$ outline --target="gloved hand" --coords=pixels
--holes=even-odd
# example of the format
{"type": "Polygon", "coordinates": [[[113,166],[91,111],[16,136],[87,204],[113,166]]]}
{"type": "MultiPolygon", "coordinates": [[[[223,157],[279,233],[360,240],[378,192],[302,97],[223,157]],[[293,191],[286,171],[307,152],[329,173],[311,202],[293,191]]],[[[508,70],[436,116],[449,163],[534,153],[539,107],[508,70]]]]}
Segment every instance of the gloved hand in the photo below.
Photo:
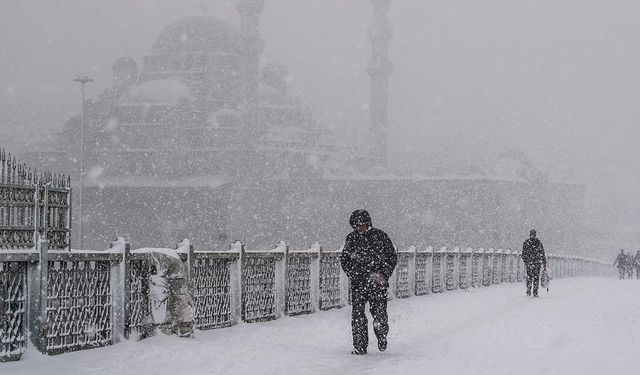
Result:
{"type": "Polygon", "coordinates": [[[385,287],[383,286],[388,286],[388,281],[386,277],[383,274],[379,273],[373,273],[369,275],[369,282],[375,285],[385,287]]]}

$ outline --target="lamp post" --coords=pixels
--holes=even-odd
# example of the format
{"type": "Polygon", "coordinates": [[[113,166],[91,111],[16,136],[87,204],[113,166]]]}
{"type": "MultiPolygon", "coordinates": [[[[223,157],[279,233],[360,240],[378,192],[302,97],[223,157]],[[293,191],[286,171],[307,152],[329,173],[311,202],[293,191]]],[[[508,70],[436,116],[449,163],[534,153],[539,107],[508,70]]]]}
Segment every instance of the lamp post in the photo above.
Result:
{"type": "Polygon", "coordinates": [[[81,115],[80,138],[80,150],[79,167],[80,187],[79,196],[80,194],[79,205],[80,209],[79,226],[80,249],[83,249],[83,205],[84,171],[83,166],[84,160],[84,130],[85,118],[84,114],[85,100],[85,84],[94,80],[86,76],[80,76],[72,80],[81,84],[82,99],[81,106],[81,115]]]}

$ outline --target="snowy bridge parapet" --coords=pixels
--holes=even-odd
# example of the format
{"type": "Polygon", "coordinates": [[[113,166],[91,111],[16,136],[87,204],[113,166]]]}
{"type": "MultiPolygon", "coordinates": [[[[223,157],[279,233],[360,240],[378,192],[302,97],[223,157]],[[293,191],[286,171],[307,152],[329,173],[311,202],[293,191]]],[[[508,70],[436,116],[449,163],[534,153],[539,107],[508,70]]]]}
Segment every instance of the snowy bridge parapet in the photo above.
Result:
{"type": "MultiPolygon", "coordinates": [[[[29,336],[34,346],[43,353],[55,354],[113,344],[123,339],[149,336],[163,322],[153,318],[154,300],[151,289],[155,263],[150,254],[154,251],[171,253],[183,262],[195,308],[195,327],[200,330],[220,328],[243,322],[254,322],[342,307],[349,303],[348,280],[340,268],[339,258],[341,249],[325,251],[318,243],[301,250],[290,250],[284,242],[265,250],[246,250],[241,242],[231,244],[228,251],[211,251],[196,249],[184,240],[177,249],[131,249],[122,238],[103,251],[65,251],[50,249],[46,240],[36,240],[35,249],[16,248],[0,250],[0,361],[21,359],[29,336]]],[[[519,252],[510,250],[458,248],[421,249],[413,246],[398,251],[399,263],[390,284],[389,298],[403,298],[523,280],[524,272],[519,252]]],[[[608,264],[584,258],[549,254],[548,268],[553,278],[584,276],[615,276],[614,268],[608,264]]]]}

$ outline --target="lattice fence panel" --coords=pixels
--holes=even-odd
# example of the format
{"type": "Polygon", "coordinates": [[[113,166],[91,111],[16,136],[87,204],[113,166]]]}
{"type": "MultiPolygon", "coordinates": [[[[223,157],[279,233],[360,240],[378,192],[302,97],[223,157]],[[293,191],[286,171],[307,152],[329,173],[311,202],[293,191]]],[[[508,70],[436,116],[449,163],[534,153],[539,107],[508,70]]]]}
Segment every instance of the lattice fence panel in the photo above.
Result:
{"type": "Polygon", "coordinates": [[[431,293],[431,276],[428,271],[428,262],[431,262],[431,255],[421,254],[416,254],[415,267],[415,295],[423,295],[431,293]]]}
{"type": "Polygon", "coordinates": [[[432,292],[436,293],[444,291],[443,284],[441,268],[442,266],[444,256],[439,254],[433,254],[432,265],[433,272],[432,277],[432,292]]]}
{"type": "Polygon", "coordinates": [[[497,255],[493,255],[492,270],[492,282],[493,284],[497,284],[501,282],[501,278],[502,268],[501,260],[502,256],[495,254],[497,255]]]}
{"type": "Polygon", "coordinates": [[[311,263],[313,259],[307,256],[297,256],[293,253],[289,254],[287,266],[287,284],[285,308],[286,314],[293,315],[313,312],[313,306],[311,298],[311,263]]]}
{"type": "Polygon", "coordinates": [[[322,253],[320,259],[320,290],[319,303],[321,311],[339,307],[341,306],[341,297],[340,274],[341,269],[339,257],[339,253],[322,253]]]}
{"type": "MultiPolygon", "coordinates": [[[[69,189],[65,188],[49,188],[46,195],[47,199],[45,204],[41,204],[41,211],[40,215],[41,223],[41,232],[46,234],[50,249],[67,249],[70,241],[69,232],[70,225],[69,221],[70,215],[69,189]]],[[[39,193],[43,196],[42,201],[44,203],[44,189],[39,193]]]]}
{"type": "Polygon", "coordinates": [[[501,268],[500,278],[501,282],[508,282],[509,280],[508,265],[508,256],[506,255],[501,255],[500,258],[500,270],[501,268]]]}
{"type": "Polygon", "coordinates": [[[276,271],[276,259],[271,257],[263,257],[246,255],[242,272],[243,281],[242,306],[242,316],[244,321],[249,322],[269,320],[277,318],[275,281],[276,271]]]}
{"type": "Polygon", "coordinates": [[[455,271],[456,263],[455,265],[456,255],[446,255],[446,273],[445,271],[446,288],[448,290],[454,290],[456,286],[455,275],[455,271]]]}
{"type": "Polygon", "coordinates": [[[202,330],[232,325],[236,322],[233,313],[231,283],[231,266],[235,261],[228,259],[207,258],[194,258],[192,272],[192,282],[194,294],[194,301],[196,308],[196,327],[202,330]]]}
{"type": "Polygon", "coordinates": [[[30,248],[34,246],[34,237],[35,193],[35,186],[21,186],[4,184],[0,184],[0,248],[5,247],[14,249],[19,248],[30,248]]]}
{"type": "Polygon", "coordinates": [[[524,274],[523,263],[521,257],[521,255],[518,255],[516,259],[516,280],[517,282],[521,282],[524,281],[524,274]]]}
{"type": "Polygon", "coordinates": [[[112,298],[110,286],[110,261],[53,261],[49,263],[48,276],[48,294],[46,311],[48,324],[46,348],[48,353],[52,354],[112,344],[112,298]]]}
{"type": "Polygon", "coordinates": [[[129,307],[130,311],[127,324],[130,333],[146,334],[150,325],[149,281],[149,275],[150,271],[148,262],[141,260],[132,260],[130,264],[130,275],[129,283],[130,287],[129,294],[129,307]]]}
{"type": "Polygon", "coordinates": [[[405,298],[411,296],[411,284],[410,279],[409,264],[411,255],[405,254],[398,254],[398,262],[395,270],[396,274],[396,298],[405,298]]]}
{"type": "Polygon", "coordinates": [[[471,282],[473,287],[481,286],[482,276],[480,273],[480,267],[482,260],[482,255],[473,255],[471,259],[471,282]]]}
{"type": "Polygon", "coordinates": [[[469,287],[469,271],[468,266],[469,260],[471,255],[467,254],[461,254],[459,257],[459,289],[465,289],[469,287]]]}
{"type": "Polygon", "coordinates": [[[488,286],[491,285],[492,281],[492,274],[490,257],[488,255],[484,255],[482,256],[483,268],[483,277],[482,281],[484,286],[488,286]]]}
{"type": "Polygon", "coordinates": [[[20,358],[26,347],[26,322],[25,318],[26,304],[25,292],[26,290],[26,262],[0,262],[0,362],[20,359],[20,358]]]}
{"type": "Polygon", "coordinates": [[[511,282],[515,282],[516,280],[516,260],[515,256],[511,255],[509,255],[507,261],[507,265],[508,281],[511,282]]]}

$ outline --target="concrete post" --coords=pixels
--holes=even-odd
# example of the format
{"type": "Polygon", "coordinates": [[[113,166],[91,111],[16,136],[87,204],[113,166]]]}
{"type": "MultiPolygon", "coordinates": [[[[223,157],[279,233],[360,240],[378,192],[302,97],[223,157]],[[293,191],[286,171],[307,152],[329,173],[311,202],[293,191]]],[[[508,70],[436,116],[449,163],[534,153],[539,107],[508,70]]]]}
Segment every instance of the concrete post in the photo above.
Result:
{"type": "Polygon", "coordinates": [[[317,253],[317,257],[313,258],[310,263],[310,285],[311,299],[312,309],[314,312],[319,310],[320,284],[320,260],[322,249],[319,243],[315,242],[309,249],[317,253]]]}
{"type": "Polygon", "coordinates": [[[46,353],[47,341],[46,336],[48,328],[46,310],[47,303],[48,261],[48,242],[40,237],[37,241],[37,246],[39,253],[39,258],[37,262],[29,262],[27,269],[27,284],[29,307],[27,310],[28,334],[33,345],[42,353],[46,353]]]}
{"type": "Polygon", "coordinates": [[[239,241],[235,241],[234,243],[229,245],[229,251],[238,253],[238,259],[234,262],[229,262],[230,272],[230,302],[232,306],[233,322],[239,322],[242,317],[242,302],[243,304],[242,293],[243,284],[242,269],[245,249],[243,243],[239,241]]]}
{"type": "Polygon", "coordinates": [[[287,261],[289,250],[289,248],[283,240],[274,248],[274,251],[283,253],[283,257],[275,263],[275,290],[276,318],[279,318],[285,315],[285,307],[287,280],[287,261]]]}

